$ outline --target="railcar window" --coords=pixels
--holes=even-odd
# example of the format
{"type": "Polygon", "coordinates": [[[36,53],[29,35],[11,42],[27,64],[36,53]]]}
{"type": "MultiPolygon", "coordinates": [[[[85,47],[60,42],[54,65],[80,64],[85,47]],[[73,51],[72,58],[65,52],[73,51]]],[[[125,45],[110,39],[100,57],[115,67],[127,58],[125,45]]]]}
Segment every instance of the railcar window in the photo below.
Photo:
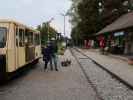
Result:
{"type": "Polygon", "coordinates": [[[28,45],[32,45],[33,43],[33,33],[31,32],[29,32],[27,33],[28,45]]]}
{"type": "Polygon", "coordinates": [[[39,33],[38,35],[38,43],[40,46],[41,42],[41,37],[39,33]]]}
{"type": "Polygon", "coordinates": [[[25,34],[25,40],[24,38],[25,42],[24,40],[26,46],[27,44],[28,46],[28,31],[26,29],[25,34]]]}
{"type": "Polygon", "coordinates": [[[16,28],[16,45],[18,48],[18,28],[16,28]]]}
{"type": "Polygon", "coordinates": [[[24,30],[23,29],[19,29],[19,46],[22,47],[24,46],[24,30]]]}
{"type": "Polygon", "coordinates": [[[6,37],[7,29],[2,27],[0,27],[0,48],[3,48],[6,44],[6,37]]]}
{"type": "Polygon", "coordinates": [[[37,34],[35,34],[35,45],[37,45],[37,34]]]}
{"type": "Polygon", "coordinates": [[[35,45],[40,45],[40,38],[39,34],[36,34],[35,37],[35,45]]]}

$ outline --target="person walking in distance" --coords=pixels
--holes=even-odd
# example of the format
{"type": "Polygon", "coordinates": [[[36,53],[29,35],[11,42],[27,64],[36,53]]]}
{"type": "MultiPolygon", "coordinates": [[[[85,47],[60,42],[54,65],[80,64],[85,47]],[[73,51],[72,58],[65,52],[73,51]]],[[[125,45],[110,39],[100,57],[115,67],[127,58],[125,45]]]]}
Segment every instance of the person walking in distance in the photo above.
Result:
{"type": "Polygon", "coordinates": [[[44,69],[45,70],[46,70],[49,62],[50,62],[51,71],[52,69],[53,71],[52,58],[52,50],[49,42],[45,48],[44,47],[42,52],[43,56],[43,61],[45,62],[44,69]]]}

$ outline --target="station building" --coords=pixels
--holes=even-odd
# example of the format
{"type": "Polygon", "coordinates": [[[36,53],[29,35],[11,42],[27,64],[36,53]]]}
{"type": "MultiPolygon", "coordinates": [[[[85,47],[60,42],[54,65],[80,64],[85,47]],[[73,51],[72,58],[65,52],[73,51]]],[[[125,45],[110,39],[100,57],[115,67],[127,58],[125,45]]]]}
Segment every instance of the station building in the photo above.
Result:
{"type": "Polygon", "coordinates": [[[133,53],[133,11],[132,11],[128,13],[124,15],[123,15],[111,24],[106,26],[105,28],[100,31],[101,32],[96,33],[96,37],[100,38],[101,36],[103,40],[104,39],[106,43],[106,46],[110,46],[111,50],[112,48],[111,52],[115,51],[116,52],[121,54],[132,55],[133,53]]]}

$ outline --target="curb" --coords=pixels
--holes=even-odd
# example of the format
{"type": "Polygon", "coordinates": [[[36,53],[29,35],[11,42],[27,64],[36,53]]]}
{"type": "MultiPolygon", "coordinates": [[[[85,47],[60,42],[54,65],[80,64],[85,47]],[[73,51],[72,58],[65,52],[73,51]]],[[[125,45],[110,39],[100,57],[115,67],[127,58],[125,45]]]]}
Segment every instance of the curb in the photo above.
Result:
{"type": "MultiPolygon", "coordinates": [[[[127,62],[128,60],[128,58],[123,56],[118,55],[114,55],[110,53],[106,55],[103,56],[105,56],[117,59],[127,62]]],[[[96,51],[94,51],[90,49],[90,53],[91,52],[99,53],[96,51]]]]}
{"type": "Polygon", "coordinates": [[[128,61],[128,58],[124,57],[117,56],[111,55],[107,55],[110,57],[117,59],[119,59],[126,62],[128,61]]]}
{"type": "Polygon", "coordinates": [[[73,48],[80,52],[94,62],[94,63],[107,72],[119,81],[125,85],[132,90],[133,90],[133,85],[132,85],[128,82],[123,79],[119,76],[114,73],[108,69],[106,68],[102,65],[92,58],[91,58],[87,55],[85,54],[80,50],[76,48],[73,48]]]}

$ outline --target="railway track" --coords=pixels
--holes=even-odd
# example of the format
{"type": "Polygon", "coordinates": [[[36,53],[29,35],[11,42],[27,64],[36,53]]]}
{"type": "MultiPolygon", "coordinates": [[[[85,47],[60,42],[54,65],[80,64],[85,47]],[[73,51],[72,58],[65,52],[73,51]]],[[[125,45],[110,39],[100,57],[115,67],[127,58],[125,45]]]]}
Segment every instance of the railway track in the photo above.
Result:
{"type": "Polygon", "coordinates": [[[116,76],[107,70],[103,67],[97,64],[94,60],[90,58],[82,52],[79,50],[75,48],[71,48],[70,50],[72,54],[78,63],[83,73],[86,78],[88,83],[91,84],[91,85],[93,89],[96,93],[97,97],[101,100],[133,100],[133,91],[132,87],[131,87],[116,76]]]}

